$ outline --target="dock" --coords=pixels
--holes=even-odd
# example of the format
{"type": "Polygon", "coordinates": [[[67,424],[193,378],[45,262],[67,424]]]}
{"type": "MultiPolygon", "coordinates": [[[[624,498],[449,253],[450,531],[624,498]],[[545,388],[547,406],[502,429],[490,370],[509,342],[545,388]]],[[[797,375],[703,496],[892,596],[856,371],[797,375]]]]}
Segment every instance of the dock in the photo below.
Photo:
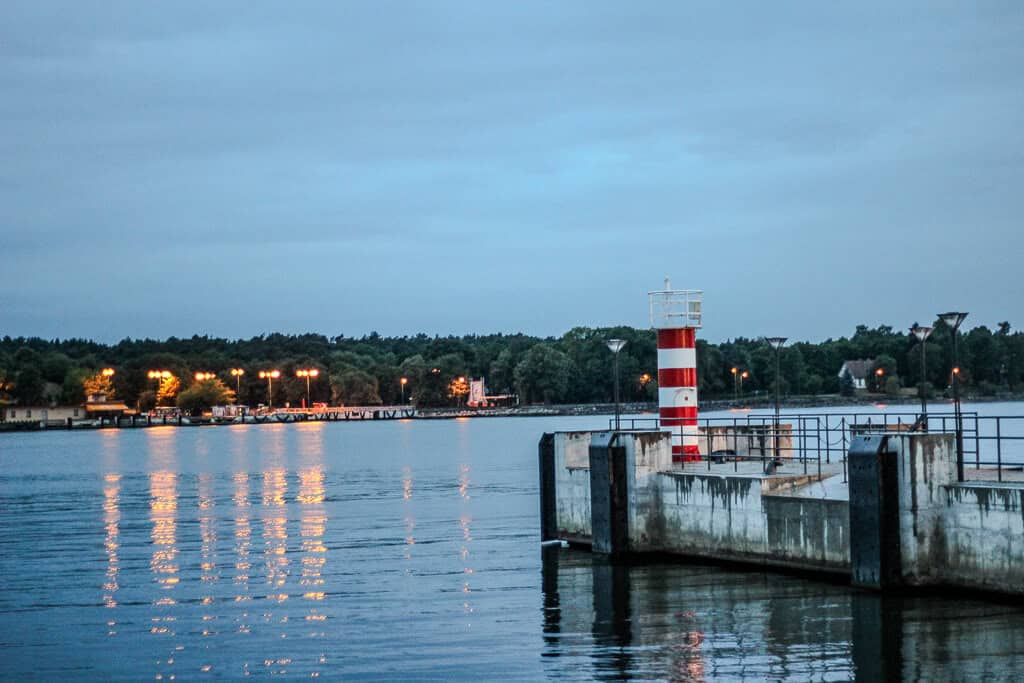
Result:
{"type": "Polygon", "coordinates": [[[672,433],[656,429],[560,432],[545,434],[538,445],[542,541],[561,540],[608,556],[667,555],[813,573],[848,579],[853,585],[881,591],[931,587],[964,588],[1024,596],[1024,482],[1018,465],[968,467],[960,477],[955,432],[889,431],[880,427],[853,435],[841,457],[813,459],[798,448],[800,434],[761,455],[737,454],[732,450],[681,462],[672,460],[672,433]]]}

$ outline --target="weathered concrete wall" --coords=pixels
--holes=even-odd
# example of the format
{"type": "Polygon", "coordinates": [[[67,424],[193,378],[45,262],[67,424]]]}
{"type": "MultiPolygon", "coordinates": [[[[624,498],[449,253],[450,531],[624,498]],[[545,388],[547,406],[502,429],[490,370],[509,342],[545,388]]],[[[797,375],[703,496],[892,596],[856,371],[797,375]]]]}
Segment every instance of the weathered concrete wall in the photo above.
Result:
{"type": "Polygon", "coordinates": [[[1002,592],[1024,594],[1024,489],[1005,485],[974,483],[962,483],[945,488],[945,511],[946,531],[944,539],[946,559],[942,579],[946,583],[1002,592]]]}
{"type": "MultiPolygon", "coordinates": [[[[648,497],[653,504],[636,512],[635,541],[638,550],[672,552],[695,556],[771,565],[833,571],[849,571],[848,511],[846,501],[802,497],[789,493],[775,493],[780,480],[751,476],[729,476],[671,473],[656,477],[657,489],[648,497]]],[[[813,477],[801,478],[802,483],[808,483],[813,477]]]]}
{"type": "Polygon", "coordinates": [[[589,452],[591,432],[555,433],[554,454],[555,460],[556,524],[560,538],[573,542],[590,543],[592,533],[591,526],[589,452]]]}
{"type": "Polygon", "coordinates": [[[1024,491],[1019,484],[957,483],[954,439],[951,434],[913,434],[889,439],[898,444],[900,481],[900,539],[904,582],[910,585],[954,585],[1024,595],[1024,491]]]}
{"type": "MultiPolygon", "coordinates": [[[[799,497],[795,491],[816,478],[812,476],[774,478],[681,473],[673,470],[670,440],[666,433],[621,433],[616,444],[625,448],[628,484],[628,518],[629,550],[635,552],[673,552],[695,556],[842,572],[849,562],[846,501],[799,497]]],[[[558,530],[561,537],[576,543],[591,543],[590,472],[586,455],[593,435],[589,431],[555,434],[555,461],[558,530]]]]}
{"type": "Polygon", "coordinates": [[[947,487],[957,481],[955,453],[955,444],[951,434],[911,434],[888,437],[890,451],[897,453],[900,561],[903,582],[909,585],[925,585],[943,583],[946,579],[946,569],[948,554],[946,531],[950,523],[946,516],[947,487]]]}
{"type": "MultiPolygon", "coordinates": [[[[594,435],[606,432],[557,432],[554,443],[556,504],[557,525],[560,537],[571,542],[590,544],[592,537],[592,522],[589,448],[594,435]]],[[[629,502],[629,528],[634,530],[638,522],[634,511],[656,505],[653,498],[657,493],[652,486],[653,478],[656,473],[669,471],[673,468],[670,440],[665,432],[621,433],[616,443],[626,449],[629,502]]]]}

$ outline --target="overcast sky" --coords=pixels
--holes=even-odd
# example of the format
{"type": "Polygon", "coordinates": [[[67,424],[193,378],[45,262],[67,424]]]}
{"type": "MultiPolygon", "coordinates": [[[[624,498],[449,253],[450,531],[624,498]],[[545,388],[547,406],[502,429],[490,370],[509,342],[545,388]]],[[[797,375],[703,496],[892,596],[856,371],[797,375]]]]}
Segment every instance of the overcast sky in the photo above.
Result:
{"type": "Polygon", "coordinates": [[[856,324],[907,326],[948,308],[971,311],[967,325],[1024,324],[1024,2],[1002,3],[763,3],[378,2],[266,3],[6,2],[0,12],[0,334],[96,338],[319,332],[331,335],[517,332],[557,336],[575,325],[648,324],[647,292],[671,276],[674,287],[705,289],[705,339],[772,334],[812,340],[851,334],[856,324]]]}

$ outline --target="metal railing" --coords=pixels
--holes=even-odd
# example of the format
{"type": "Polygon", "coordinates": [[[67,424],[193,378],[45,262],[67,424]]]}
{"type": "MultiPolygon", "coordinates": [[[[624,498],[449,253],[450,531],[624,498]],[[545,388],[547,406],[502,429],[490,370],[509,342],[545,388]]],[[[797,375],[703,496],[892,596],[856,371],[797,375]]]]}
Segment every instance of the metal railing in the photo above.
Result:
{"type": "MultiPolygon", "coordinates": [[[[854,436],[865,433],[906,433],[917,427],[919,412],[850,412],[846,413],[791,413],[780,415],[777,428],[775,414],[749,414],[741,416],[698,418],[698,442],[701,453],[699,460],[683,462],[683,470],[703,468],[710,470],[714,464],[732,463],[734,472],[738,472],[742,463],[759,462],[765,472],[786,464],[799,466],[806,475],[813,468],[819,475],[834,464],[842,466],[843,482],[847,480],[847,451],[854,436]]],[[[982,416],[974,412],[963,412],[962,417],[962,453],[958,455],[958,470],[961,480],[1024,481],[1024,416],[982,416]]],[[[659,417],[639,418],[621,417],[620,424],[623,431],[669,431],[681,438],[682,428],[675,425],[662,427],[659,417]]],[[[957,421],[954,413],[930,413],[927,420],[927,432],[956,434],[957,421]]]]}

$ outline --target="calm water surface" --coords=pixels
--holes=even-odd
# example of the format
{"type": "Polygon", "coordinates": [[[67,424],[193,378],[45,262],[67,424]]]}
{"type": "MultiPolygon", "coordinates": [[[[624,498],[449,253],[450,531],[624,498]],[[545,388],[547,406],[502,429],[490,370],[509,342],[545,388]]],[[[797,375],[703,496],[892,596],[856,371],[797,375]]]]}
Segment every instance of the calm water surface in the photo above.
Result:
{"type": "Polygon", "coordinates": [[[1024,670],[1024,608],[976,600],[920,598],[888,601],[838,585],[793,577],[683,564],[610,565],[584,552],[539,547],[536,445],[542,431],[603,427],[606,418],[499,418],[474,420],[339,423],[6,434],[0,439],[0,673],[5,679],[57,678],[156,680],[265,676],[385,679],[747,679],[836,680],[901,676],[907,679],[1011,678],[1024,670]]]}

